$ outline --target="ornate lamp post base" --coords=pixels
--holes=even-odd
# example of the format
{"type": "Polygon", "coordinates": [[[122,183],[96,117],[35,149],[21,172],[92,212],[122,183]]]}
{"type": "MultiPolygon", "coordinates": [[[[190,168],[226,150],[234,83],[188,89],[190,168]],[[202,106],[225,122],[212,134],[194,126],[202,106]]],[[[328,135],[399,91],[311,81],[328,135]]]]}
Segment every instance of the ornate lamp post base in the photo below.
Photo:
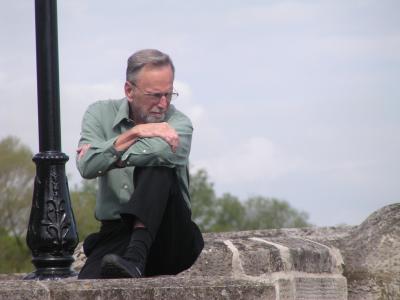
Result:
{"type": "Polygon", "coordinates": [[[78,238],[69,195],[67,179],[65,175],[65,164],[68,158],[64,153],[53,151],[46,151],[35,155],[33,159],[37,166],[34,188],[34,192],[27,236],[27,243],[32,252],[33,257],[32,262],[36,268],[35,272],[29,274],[25,279],[54,279],[70,277],[77,274],[70,268],[74,260],[72,256],[75,248],[78,242],[78,238]]]}
{"type": "Polygon", "coordinates": [[[67,278],[76,276],[79,274],[71,269],[71,265],[74,260],[72,257],[67,261],[66,258],[63,258],[51,256],[45,257],[38,257],[33,259],[32,262],[36,267],[36,271],[33,272],[24,277],[24,280],[55,280],[67,278]],[[63,268],[62,265],[66,265],[63,268]]]}

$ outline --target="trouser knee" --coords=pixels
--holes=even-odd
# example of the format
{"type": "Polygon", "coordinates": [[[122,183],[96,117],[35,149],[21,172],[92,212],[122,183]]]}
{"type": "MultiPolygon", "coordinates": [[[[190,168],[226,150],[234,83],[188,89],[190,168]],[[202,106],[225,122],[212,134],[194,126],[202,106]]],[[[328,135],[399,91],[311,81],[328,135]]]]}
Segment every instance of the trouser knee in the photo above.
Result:
{"type": "Polygon", "coordinates": [[[175,168],[160,166],[154,167],[135,167],[134,174],[134,187],[142,183],[146,184],[147,183],[153,186],[159,182],[165,184],[170,184],[176,180],[175,168]]]}
{"type": "Polygon", "coordinates": [[[180,195],[178,180],[174,169],[165,167],[136,167],[134,173],[134,191],[129,201],[121,206],[121,211],[120,213],[123,220],[131,223],[136,220],[138,220],[146,226],[152,234],[152,237],[154,237],[158,229],[159,224],[162,220],[166,208],[170,200],[175,198],[178,193],[180,195]]]}

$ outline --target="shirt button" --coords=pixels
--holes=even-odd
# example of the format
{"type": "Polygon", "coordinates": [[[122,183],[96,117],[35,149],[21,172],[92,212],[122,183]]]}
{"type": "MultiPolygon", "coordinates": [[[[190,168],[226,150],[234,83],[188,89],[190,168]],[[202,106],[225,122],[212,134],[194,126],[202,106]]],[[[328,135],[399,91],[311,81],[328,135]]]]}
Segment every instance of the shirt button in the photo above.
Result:
{"type": "Polygon", "coordinates": [[[114,155],[113,158],[116,159],[117,157],[118,156],[114,155]]]}
{"type": "Polygon", "coordinates": [[[125,184],[123,187],[124,189],[128,189],[128,185],[125,184]]]}
{"type": "Polygon", "coordinates": [[[99,172],[98,170],[98,174],[102,174],[102,173],[101,169],[99,172]]]}
{"type": "Polygon", "coordinates": [[[128,161],[125,163],[128,165],[130,165],[130,162],[128,161]]]}
{"type": "Polygon", "coordinates": [[[145,148],[142,152],[145,153],[147,152],[145,148]]]}

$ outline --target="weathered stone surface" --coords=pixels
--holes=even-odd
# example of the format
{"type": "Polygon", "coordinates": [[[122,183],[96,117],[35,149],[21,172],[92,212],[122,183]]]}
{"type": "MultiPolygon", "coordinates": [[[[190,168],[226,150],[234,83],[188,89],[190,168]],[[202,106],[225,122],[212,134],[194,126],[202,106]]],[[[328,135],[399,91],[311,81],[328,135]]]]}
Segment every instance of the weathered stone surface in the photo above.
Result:
{"type": "Polygon", "coordinates": [[[276,299],[275,287],[267,283],[233,279],[222,277],[212,277],[187,278],[176,276],[168,276],[164,277],[141,279],[96,280],[73,280],[51,281],[0,281],[0,300],[21,299],[39,299],[43,300],[52,299],[63,300],[65,299],[74,300],[97,299],[95,300],[146,299],[255,299],[276,299]]]}
{"type": "Polygon", "coordinates": [[[400,202],[383,208],[374,213],[361,224],[353,229],[345,240],[343,239],[338,243],[345,260],[345,274],[349,283],[349,299],[400,299],[400,202]]]}
{"type": "Polygon", "coordinates": [[[347,287],[345,278],[330,278],[319,277],[315,278],[296,278],[295,281],[294,297],[289,299],[305,299],[309,300],[334,299],[347,299],[347,287]]]}
{"type": "MultiPolygon", "coordinates": [[[[249,231],[239,233],[205,234],[205,247],[200,257],[193,267],[179,275],[186,280],[197,280],[205,277],[210,279],[223,278],[247,283],[248,292],[253,283],[257,289],[260,283],[269,285],[273,290],[266,299],[347,299],[347,286],[346,279],[342,275],[342,259],[339,253],[326,245],[306,239],[294,236],[275,235],[277,236],[268,235],[269,231],[249,231]]],[[[77,251],[76,256],[82,256],[77,251]]],[[[146,281],[146,286],[150,283],[146,281]]]]}
{"type": "Polygon", "coordinates": [[[209,234],[205,235],[205,249],[193,267],[180,274],[186,278],[202,276],[218,276],[222,270],[226,277],[245,279],[255,282],[268,282],[274,285],[279,297],[272,299],[347,299],[347,285],[346,278],[342,276],[342,259],[338,251],[319,243],[307,239],[292,237],[265,237],[262,231],[255,232],[248,231],[239,233],[209,234]]]}
{"type": "Polygon", "coordinates": [[[217,240],[209,239],[205,238],[205,246],[200,256],[193,267],[187,271],[183,272],[184,275],[188,276],[232,276],[232,265],[233,253],[229,249],[224,243],[223,240],[217,240]]]}
{"type": "MultiPolygon", "coordinates": [[[[266,271],[283,271],[283,263],[274,255],[278,252],[271,247],[259,249],[247,241],[251,239],[262,239],[290,248],[293,267],[285,270],[294,270],[306,272],[325,272],[328,265],[332,268],[330,272],[340,272],[344,266],[344,275],[348,281],[348,296],[350,300],[400,299],[400,202],[385,207],[374,213],[358,226],[349,226],[318,228],[263,230],[212,234],[205,235],[206,243],[210,248],[216,241],[231,240],[241,254],[244,269],[248,275],[259,275],[266,271]],[[325,251],[310,252],[309,243],[315,243],[328,246],[331,257],[325,251]]],[[[215,253],[218,248],[214,248],[203,253],[198,261],[190,271],[199,274],[211,258],[207,258],[211,253],[215,253]]]]}
{"type": "Polygon", "coordinates": [[[238,236],[232,236],[228,233],[215,235],[209,234],[205,236],[205,248],[195,265],[188,271],[184,273],[189,276],[194,275],[196,276],[201,275],[216,276],[222,274],[228,275],[237,272],[241,272],[246,275],[257,276],[274,272],[295,271],[309,273],[336,273],[338,274],[342,272],[342,259],[338,251],[333,250],[325,245],[308,240],[290,237],[264,237],[259,233],[254,235],[252,231],[247,231],[238,236]],[[232,263],[233,255],[237,253],[236,265],[232,263]]]}
{"type": "MultiPolygon", "coordinates": [[[[177,276],[168,276],[135,280],[102,280],[80,281],[74,280],[31,282],[16,280],[20,275],[14,274],[0,277],[0,299],[185,299],[336,299],[364,300],[387,299],[400,299],[400,204],[393,204],[374,213],[359,226],[245,231],[213,234],[205,234],[205,248],[194,266],[177,276]]],[[[84,256],[80,247],[75,254],[77,260],[74,265],[77,271],[83,265],[84,256]]]]}
{"type": "Polygon", "coordinates": [[[0,274],[0,281],[5,280],[16,280],[23,279],[23,278],[25,275],[26,274],[16,273],[13,273],[9,274],[0,274]]]}
{"type": "Polygon", "coordinates": [[[55,299],[59,300],[68,299],[170,299],[294,299],[330,299],[334,300],[346,299],[346,281],[344,277],[322,277],[312,276],[308,277],[298,274],[293,277],[286,274],[273,278],[261,278],[257,280],[253,278],[244,279],[218,276],[214,277],[202,276],[198,277],[172,276],[167,276],[155,278],[137,279],[99,280],[72,280],[50,281],[0,281],[0,300],[19,299],[55,299]]]}
{"type": "Polygon", "coordinates": [[[20,300],[43,299],[48,299],[48,291],[42,286],[40,282],[33,282],[21,280],[6,281],[2,280],[0,282],[0,299],[3,300],[20,300]]]}

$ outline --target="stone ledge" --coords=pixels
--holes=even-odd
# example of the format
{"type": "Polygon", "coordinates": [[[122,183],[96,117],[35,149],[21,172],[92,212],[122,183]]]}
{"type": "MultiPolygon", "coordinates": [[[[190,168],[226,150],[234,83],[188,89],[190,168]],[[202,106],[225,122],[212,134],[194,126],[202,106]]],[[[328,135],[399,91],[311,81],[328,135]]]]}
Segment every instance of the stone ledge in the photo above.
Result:
{"type": "MultiPolygon", "coordinates": [[[[357,300],[400,299],[400,204],[394,204],[383,208],[373,214],[359,226],[245,231],[213,234],[205,234],[205,248],[196,263],[188,270],[176,276],[168,276],[130,280],[82,280],[70,279],[59,281],[22,281],[20,274],[0,275],[0,299],[132,299],[292,299],[346,299],[357,300]]],[[[82,249],[78,247],[75,255],[77,259],[74,265],[77,271],[84,261],[82,249]]]]}
{"type": "Polygon", "coordinates": [[[261,278],[237,278],[218,276],[211,277],[205,276],[195,277],[175,276],[166,276],[154,278],[136,279],[92,280],[77,280],[73,279],[57,281],[24,281],[20,280],[0,281],[0,300],[13,299],[20,300],[31,299],[56,300],[94,299],[98,300],[121,299],[330,299],[334,300],[347,299],[346,292],[346,279],[339,276],[312,276],[308,274],[294,273],[290,274],[286,273],[281,276],[275,274],[274,278],[269,277],[261,278]]]}
{"type": "Polygon", "coordinates": [[[275,287],[271,284],[219,277],[207,278],[209,277],[191,278],[187,278],[175,276],[140,279],[93,280],[74,280],[52,281],[4,281],[0,282],[0,300],[17,299],[41,299],[46,300],[55,299],[59,300],[64,299],[94,299],[98,300],[123,299],[276,299],[275,287]]]}

